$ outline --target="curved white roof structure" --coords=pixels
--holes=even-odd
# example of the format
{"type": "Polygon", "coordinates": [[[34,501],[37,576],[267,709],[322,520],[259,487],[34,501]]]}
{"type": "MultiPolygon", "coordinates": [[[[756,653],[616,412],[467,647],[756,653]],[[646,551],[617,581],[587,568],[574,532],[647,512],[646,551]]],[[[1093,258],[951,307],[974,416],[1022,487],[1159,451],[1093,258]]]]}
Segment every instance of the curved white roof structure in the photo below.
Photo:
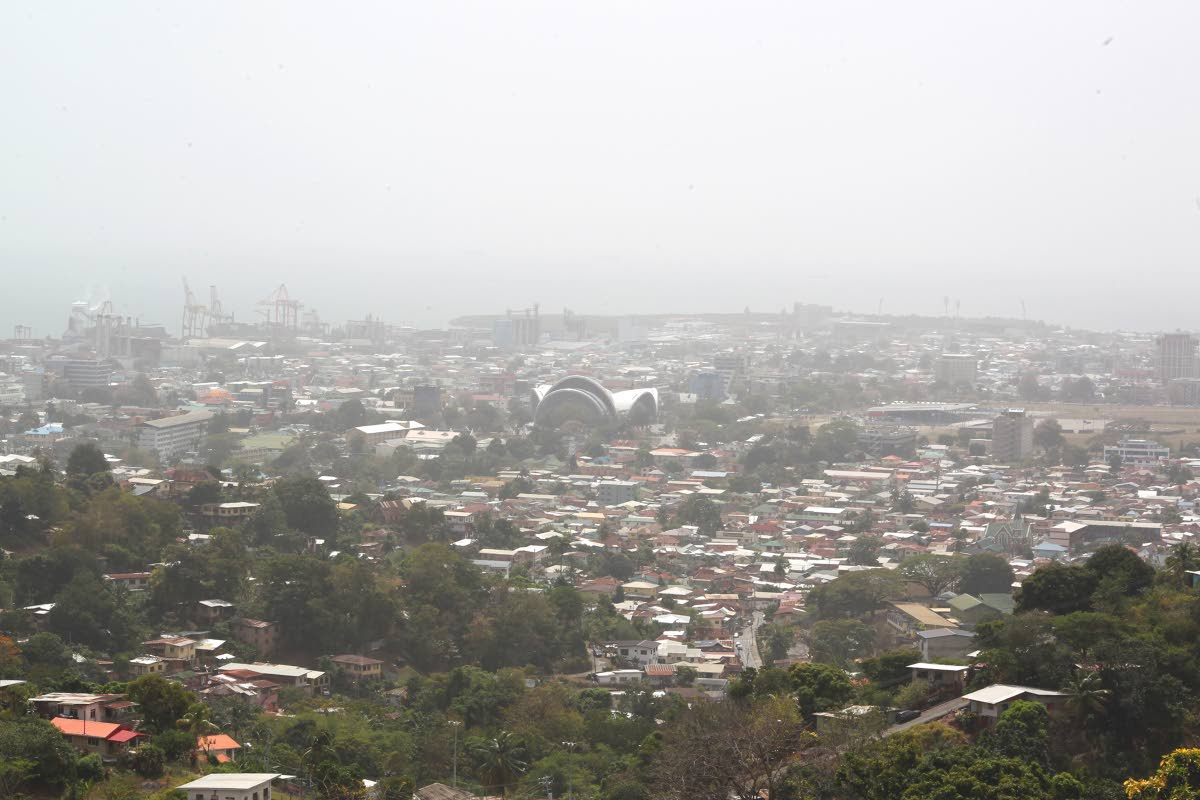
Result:
{"type": "Polygon", "coordinates": [[[610,420],[625,419],[636,425],[650,424],[656,420],[658,411],[658,394],[655,388],[641,388],[612,393],[595,379],[587,376],[574,375],[563,378],[553,385],[539,386],[532,390],[530,398],[535,424],[550,427],[557,427],[567,422],[594,425],[610,420]]]}

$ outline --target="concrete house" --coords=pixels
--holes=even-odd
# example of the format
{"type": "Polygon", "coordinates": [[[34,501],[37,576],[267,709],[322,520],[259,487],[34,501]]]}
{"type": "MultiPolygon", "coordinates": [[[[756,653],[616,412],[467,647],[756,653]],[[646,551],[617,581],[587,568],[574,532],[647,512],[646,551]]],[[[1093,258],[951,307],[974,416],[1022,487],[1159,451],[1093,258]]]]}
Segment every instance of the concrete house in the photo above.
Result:
{"type": "Polygon", "coordinates": [[[272,800],[272,782],[282,776],[276,773],[213,773],[177,787],[185,793],[187,800],[211,800],[216,797],[220,800],[272,800]]]}
{"type": "Polygon", "coordinates": [[[994,724],[1002,713],[1017,701],[1030,701],[1042,703],[1050,714],[1060,709],[1068,695],[1061,692],[1035,688],[1000,684],[994,684],[983,689],[964,695],[962,699],[967,700],[969,710],[977,715],[988,725],[994,724]]]}

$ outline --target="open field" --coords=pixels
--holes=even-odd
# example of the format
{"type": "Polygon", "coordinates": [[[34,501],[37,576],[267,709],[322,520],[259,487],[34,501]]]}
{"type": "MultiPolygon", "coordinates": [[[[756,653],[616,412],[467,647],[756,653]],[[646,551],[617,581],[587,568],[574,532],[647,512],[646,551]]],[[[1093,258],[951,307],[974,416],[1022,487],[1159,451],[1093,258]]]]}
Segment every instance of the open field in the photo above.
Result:
{"type": "MultiPolygon", "coordinates": [[[[1200,407],[1156,405],[1082,404],[1049,402],[1045,403],[1013,403],[1014,407],[1021,407],[1039,417],[1080,420],[1143,420],[1150,424],[1150,429],[1145,436],[1170,447],[1174,453],[1192,445],[1200,445],[1200,407]]],[[[935,443],[941,435],[957,436],[957,429],[949,426],[916,426],[919,433],[935,443]]],[[[1067,442],[1076,446],[1086,447],[1099,435],[1090,433],[1078,434],[1067,433],[1063,435],[1067,442]]]]}
{"type": "Polygon", "coordinates": [[[1023,403],[1018,405],[1040,416],[1052,416],[1061,418],[1084,419],[1107,419],[1111,420],[1132,419],[1140,419],[1165,428],[1183,428],[1190,432],[1200,433],[1200,406],[1137,405],[1103,404],[1080,404],[1056,402],[1048,403],[1023,403]]]}

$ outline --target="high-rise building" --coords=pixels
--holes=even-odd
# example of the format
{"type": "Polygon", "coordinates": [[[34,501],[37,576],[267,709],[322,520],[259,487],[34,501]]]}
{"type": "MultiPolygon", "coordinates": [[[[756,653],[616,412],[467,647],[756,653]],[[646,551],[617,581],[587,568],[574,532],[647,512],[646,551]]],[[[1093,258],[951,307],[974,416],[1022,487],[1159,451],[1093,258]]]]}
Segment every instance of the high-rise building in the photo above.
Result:
{"type": "Polygon", "coordinates": [[[442,388],[437,385],[417,385],[413,391],[413,413],[418,417],[431,416],[440,412],[442,407],[442,388]]]}
{"type": "Polygon", "coordinates": [[[746,377],[748,370],[746,357],[738,353],[720,353],[713,357],[713,370],[720,375],[723,381],[723,390],[726,395],[733,394],[736,386],[746,377]]]}
{"type": "Polygon", "coordinates": [[[1010,409],[1003,412],[994,419],[992,437],[992,458],[997,461],[1007,463],[1024,461],[1033,456],[1033,419],[1022,409],[1010,409]]]}
{"type": "Polygon", "coordinates": [[[1160,336],[1157,340],[1157,361],[1158,377],[1161,383],[1166,384],[1175,379],[1200,377],[1197,358],[1198,339],[1188,333],[1178,332],[1160,336]]]}
{"type": "Polygon", "coordinates": [[[96,359],[68,359],[64,365],[64,377],[74,388],[107,387],[111,381],[112,373],[112,367],[109,362],[96,359]]]}
{"type": "Polygon", "coordinates": [[[879,457],[893,455],[911,459],[915,454],[918,437],[915,429],[907,427],[870,427],[860,431],[857,438],[858,444],[868,456],[879,457]]]}
{"type": "Polygon", "coordinates": [[[206,436],[208,423],[213,414],[207,411],[192,411],[184,414],[142,422],[138,427],[138,446],[143,449],[155,453],[160,459],[165,460],[198,448],[206,436]]]}
{"type": "Polygon", "coordinates": [[[505,318],[494,320],[493,325],[493,342],[499,349],[520,351],[537,347],[541,341],[541,322],[537,305],[531,309],[526,309],[523,315],[509,311],[505,318]]]}
{"type": "Polygon", "coordinates": [[[944,353],[938,357],[934,365],[934,371],[935,379],[950,386],[955,386],[961,384],[974,384],[977,376],[977,362],[975,356],[970,354],[950,353],[944,353]]]}

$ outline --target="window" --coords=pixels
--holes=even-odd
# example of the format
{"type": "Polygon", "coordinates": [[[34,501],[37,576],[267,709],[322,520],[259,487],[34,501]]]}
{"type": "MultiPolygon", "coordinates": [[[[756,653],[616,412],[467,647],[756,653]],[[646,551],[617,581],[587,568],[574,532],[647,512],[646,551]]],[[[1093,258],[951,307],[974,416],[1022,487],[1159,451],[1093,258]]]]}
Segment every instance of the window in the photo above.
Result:
{"type": "Polygon", "coordinates": [[[88,737],[87,742],[89,747],[95,747],[99,745],[99,739],[95,737],[88,737]]]}

